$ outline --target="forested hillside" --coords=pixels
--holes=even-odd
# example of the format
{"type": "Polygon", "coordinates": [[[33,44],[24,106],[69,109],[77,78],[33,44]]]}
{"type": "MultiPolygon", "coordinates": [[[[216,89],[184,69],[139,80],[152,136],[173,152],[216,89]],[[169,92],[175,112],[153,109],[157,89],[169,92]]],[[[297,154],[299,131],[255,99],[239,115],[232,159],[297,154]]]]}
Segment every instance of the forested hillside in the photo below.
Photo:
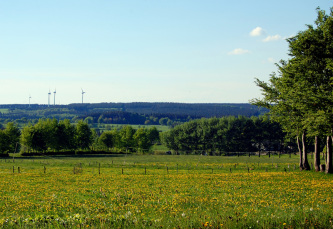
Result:
{"type": "Polygon", "coordinates": [[[126,124],[159,124],[161,119],[166,124],[169,120],[173,122],[184,122],[191,119],[231,116],[246,116],[244,117],[258,116],[269,111],[249,104],[198,104],[176,103],[97,103],[95,104],[80,104],[58,105],[52,106],[32,104],[33,105],[19,104],[0,105],[0,121],[13,121],[18,120],[24,124],[27,120],[37,120],[41,118],[55,118],[59,120],[69,119],[74,121],[78,119],[84,119],[88,117],[92,117],[94,122],[126,124]]]}
{"type": "Polygon", "coordinates": [[[232,116],[236,116],[240,115],[248,117],[254,116],[258,116],[268,111],[267,109],[262,108],[249,104],[238,104],[220,103],[222,104],[214,103],[209,103],[205,104],[201,103],[152,103],[137,102],[139,103],[110,103],[88,104],[72,104],[68,105],[68,108],[83,112],[89,112],[98,109],[105,110],[110,109],[131,112],[142,114],[166,114],[187,115],[195,117],[207,117],[205,118],[213,117],[232,116]]]}

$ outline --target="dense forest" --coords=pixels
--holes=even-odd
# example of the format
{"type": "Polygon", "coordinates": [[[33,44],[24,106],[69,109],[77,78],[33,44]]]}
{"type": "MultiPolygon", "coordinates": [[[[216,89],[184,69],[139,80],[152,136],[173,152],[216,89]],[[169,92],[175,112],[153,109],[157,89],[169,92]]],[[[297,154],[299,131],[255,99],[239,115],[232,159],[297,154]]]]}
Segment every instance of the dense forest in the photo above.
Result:
{"type": "Polygon", "coordinates": [[[5,105],[0,105],[0,119],[12,121],[21,119],[23,123],[27,119],[31,120],[33,119],[37,120],[41,118],[55,118],[59,120],[68,119],[73,120],[84,119],[90,115],[96,123],[101,115],[108,118],[109,120],[102,119],[107,123],[110,123],[110,118],[112,118],[114,124],[144,124],[148,120],[150,121],[145,124],[158,124],[160,118],[167,118],[174,122],[183,122],[192,119],[229,116],[236,116],[240,115],[248,117],[254,116],[258,116],[267,112],[267,109],[263,109],[253,105],[247,104],[198,104],[176,103],[98,103],[94,104],[80,104],[58,105],[53,106],[39,105],[34,104],[30,105],[17,104],[5,105]],[[123,120],[125,117],[126,121],[123,120]]]}
{"type": "Polygon", "coordinates": [[[249,118],[242,116],[237,117],[229,116],[230,117],[194,120],[177,126],[169,131],[161,133],[161,140],[168,148],[177,152],[182,151],[188,153],[203,153],[214,154],[224,152],[253,152],[268,151],[291,152],[295,146],[295,145],[285,142],[285,135],[279,123],[273,122],[266,118],[262,118],[255,117],[249,118]]]}
{"type": "Polygon", "coordinates": [[[138,102],[134,103],[111,103],[89,104],[72,104],[68,105],[68,108],[87,112],[96,109],[117,109],[121,111],[124,111],[142,114],[165,114],[184,115],[196,117],[204,117],[208,118],[212,117],[235,116],[241,115],[246,117],[257,116],[267,112],[268,110],[264,108],[260,108],[256,106],[249,104],[236,104],[220,103],[222,104],[214,103],[206,103],[208,104],[200,103],[151,103],[138,102]]]}

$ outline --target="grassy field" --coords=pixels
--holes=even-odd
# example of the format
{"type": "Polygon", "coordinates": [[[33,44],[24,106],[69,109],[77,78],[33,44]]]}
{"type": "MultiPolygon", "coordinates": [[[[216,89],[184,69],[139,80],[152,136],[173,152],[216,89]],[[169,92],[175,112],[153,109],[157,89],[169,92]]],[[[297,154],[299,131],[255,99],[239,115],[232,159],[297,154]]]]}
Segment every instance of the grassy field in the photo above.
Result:
{"type": "Polygon", "coordinates": [[[8,113],[8,109],[0,109],[0,112],[4,114],[7,113],[8,113]]]}
{"type": "MultiPolygon", "coordinates": [[[[123,125],[124,126],[126,125],[124,124],[93,124],[92,126],[93,128],[97,128],[101,130],[106,130],[121,129],[123,125]]],[[[167,131],[171,128],[169,126],[155,125],[129,125],[131,126],[135,129],[144,128],[149,129],[153,127],[156,127],[157,130],[162,132],[167,131]]]]}
{"type": "Polygon", "coordinates": [[[130,155],[99,156],[14,158],[0,159],[0,227],[11,228],[169,228],[333,228],[333,176],[321,173],[298,171],[298,156],[285,156],[238,157],[155,155],[134,156],[130,155]]]}

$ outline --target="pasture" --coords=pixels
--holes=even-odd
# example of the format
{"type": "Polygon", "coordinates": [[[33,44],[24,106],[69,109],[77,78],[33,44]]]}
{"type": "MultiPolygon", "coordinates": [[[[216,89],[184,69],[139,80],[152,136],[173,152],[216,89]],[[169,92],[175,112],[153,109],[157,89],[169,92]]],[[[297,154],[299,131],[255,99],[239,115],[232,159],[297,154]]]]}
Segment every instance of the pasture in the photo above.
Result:
{"type": "Polygon", "coordinates": [[[170,128],[169,126],[157,125],[141,125],[123,124],[91,124],[91,125],[93,128],[105,131],[110,130],[116,129],[120,129],[124,126],[129,125],[134,129],[145,128],[150,129],[148,128],[156,127],[157,130],[161,132],[167,131],[171,129],[170,128]]]}
{"type": "Polygon", "coordinates": [[[70,157],[41,157],[0,159],[0,227],[9,228],[167,228],[333,228],[333,179],[332,175],[298,170],[298,157],[285,155],[280,158],[276,155],[256,157],[197,156],[171,155],[102,155],[98,156],[70,157]]]}
{"type": "Polygon", "coordinates": [[[9,109],[0,109],[0,113],[1,113],[5,114],[9,112],[9,109]]]}

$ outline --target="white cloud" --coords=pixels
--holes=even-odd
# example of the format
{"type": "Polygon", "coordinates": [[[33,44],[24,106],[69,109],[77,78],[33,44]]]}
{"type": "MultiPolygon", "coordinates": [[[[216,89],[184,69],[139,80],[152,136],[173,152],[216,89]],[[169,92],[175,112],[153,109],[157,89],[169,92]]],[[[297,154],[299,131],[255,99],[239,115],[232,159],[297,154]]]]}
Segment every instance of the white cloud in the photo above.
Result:
{"type": "Polygon", "coordinates": [[[265,33],[263,29],[261,27],[257,27],[250,32],[250,36],[260,36],[264,34],[265,33]]]}
{"type": "Polygon", "coordinates": [[[241,49],[242,48],[239,48],[235,49],[227,54],[232,55],[240,55],[244,54],[249,53],[249,50],[241,49]]]}
{"type": "Polygon", "coordinates": [[[275,63],[275,59],[271,57],[270,57],[266,60],[271,63],[275,63]]]}
{"type": "Polygon", "coordinates": [[[281,36],[277,34],[277,35],[272,36],[268,36],[264,39],[262,40],[265,42],[273,41],[282,40],[282,37],[281,36]]]}

